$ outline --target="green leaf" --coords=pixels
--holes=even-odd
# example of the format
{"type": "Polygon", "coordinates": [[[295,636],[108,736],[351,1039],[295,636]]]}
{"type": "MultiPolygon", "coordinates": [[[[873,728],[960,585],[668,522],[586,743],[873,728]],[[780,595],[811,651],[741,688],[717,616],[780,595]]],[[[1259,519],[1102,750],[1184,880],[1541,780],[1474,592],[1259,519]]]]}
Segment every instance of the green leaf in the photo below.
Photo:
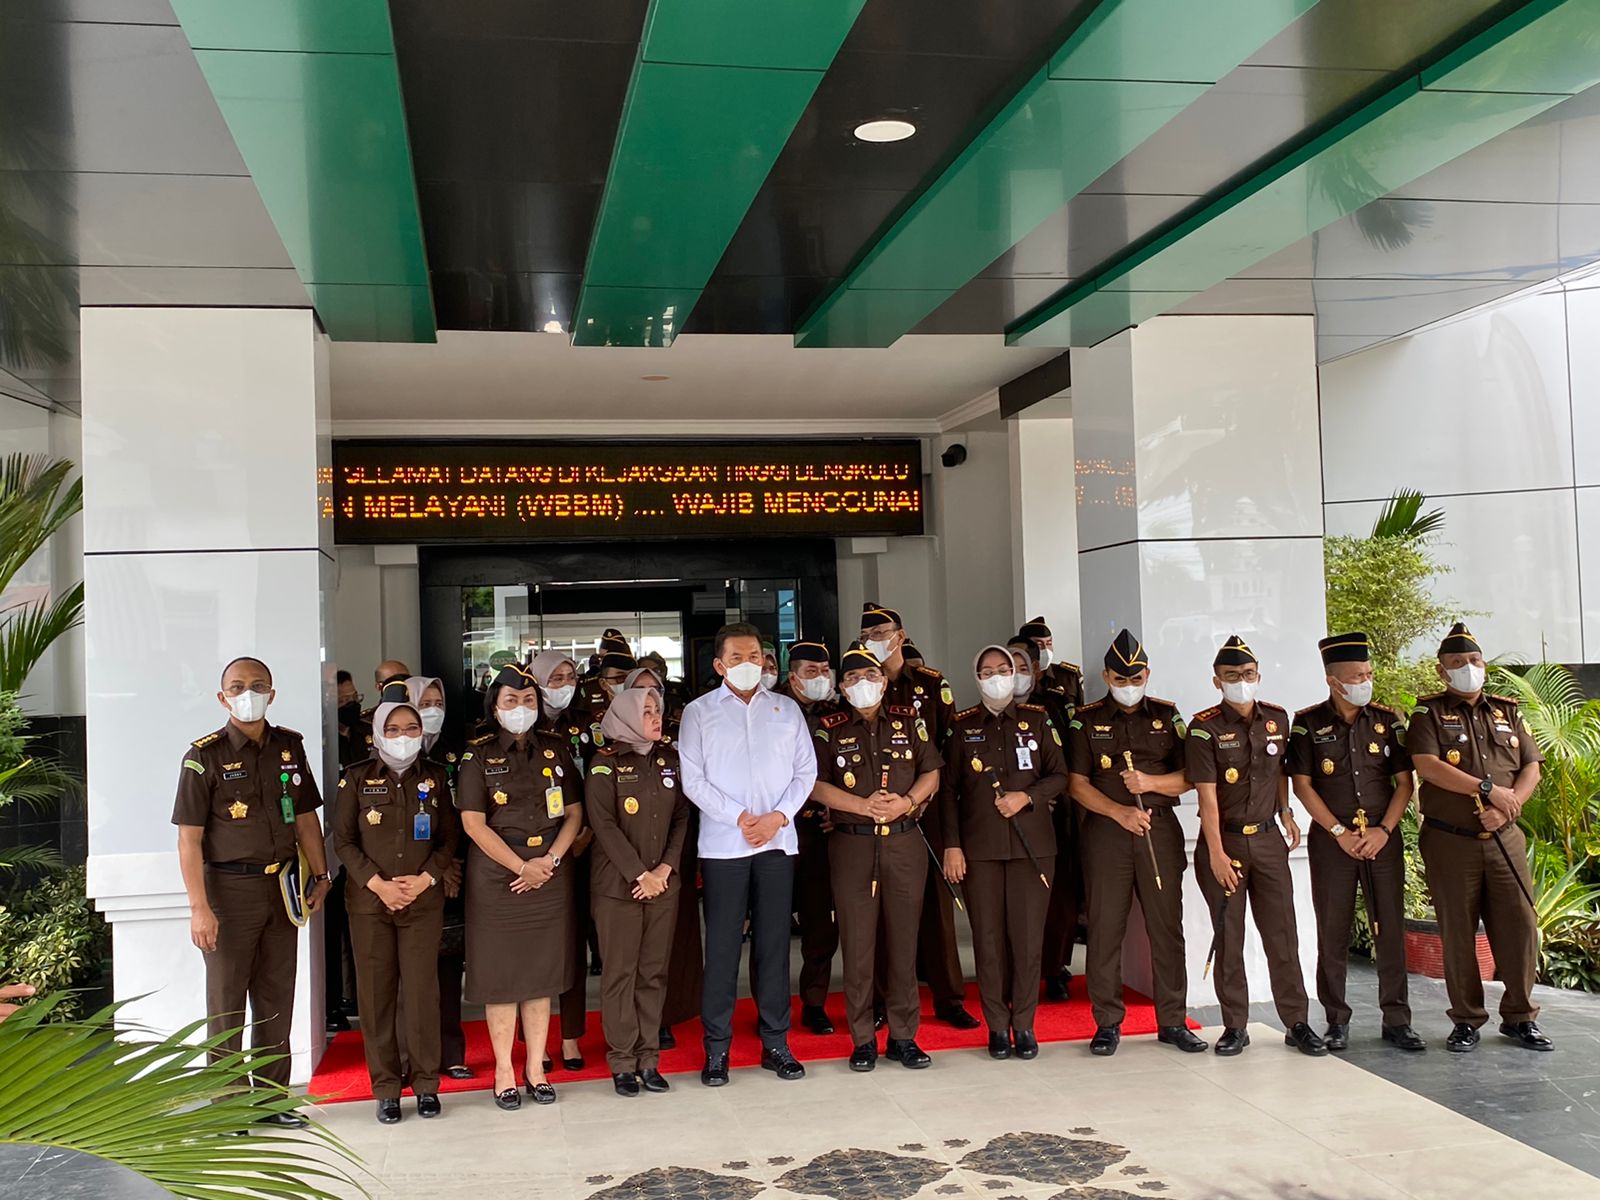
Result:
{"type": "Polygon", "coordinates": [[[1410,541],[1419,541],[1434,535],[1444,527],[1444,510],[1435,509],[1423,515],[1420,508],[1426,499],[1425,493],[1404,488],[1395,492],[1376,518],[1370,537],[1374,539],[1389,538],[1410,541]]]}

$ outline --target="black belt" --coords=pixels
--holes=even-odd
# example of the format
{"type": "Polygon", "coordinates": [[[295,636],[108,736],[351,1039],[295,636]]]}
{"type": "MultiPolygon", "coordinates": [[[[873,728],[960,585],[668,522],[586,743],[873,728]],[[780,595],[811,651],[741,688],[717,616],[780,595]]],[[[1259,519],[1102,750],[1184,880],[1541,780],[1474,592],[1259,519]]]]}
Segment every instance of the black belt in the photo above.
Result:
{"type": "Polygon", "coordinates": [[[234,862],[205,862],[206,868],[226,873],[246,876],[267,875],[276,875],[295,860],[287,859],[280,862],[265,864],[234,862]]]}
{"type": "Polygon", "coordinates": [[[1430,816],[1424,818],[1424,825],[1452,835],[1486,841],[1494,837],[1491,832],[1480,828],[1476,830],[1457,826],[1430,816]]]}
{"type": "Polygon", "coordinates": [[[1223,831],[1249,836],[1253,836],[1271,826],[1270,819],[1266,821],[1249,823],[1227,821],[1223,822],[1223,831]]]}
{"type": "Polygon", "coordinates": [[[835,831],[854,835],[875,836],[885,836],[909,831],[917,827],[917,821],[908,817],[895,822],[883,825],[865,824],[847,824],[835,823],[834,827],[835,831]]]}

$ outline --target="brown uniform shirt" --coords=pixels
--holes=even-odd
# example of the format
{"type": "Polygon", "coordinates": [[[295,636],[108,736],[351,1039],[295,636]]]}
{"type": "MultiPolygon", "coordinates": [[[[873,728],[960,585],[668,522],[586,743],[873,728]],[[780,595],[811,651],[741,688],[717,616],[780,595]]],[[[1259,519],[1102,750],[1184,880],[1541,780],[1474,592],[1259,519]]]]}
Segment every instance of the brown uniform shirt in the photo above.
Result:
{"type": "Polygon", "coordinates": [[[285,727],[267,725],[259,747],[231,721],[221,729],[193,742],[182,759],[172,819],[174,825],[204,827],[202,849],[205,862],[265,864],[286,862],[298,852],[293,816],[316,811],[322,802],[313,771],[309,769],[301,734],[285,727]],[[285,797],[290,811],[289,821],[284,816],[285,797]]]}
{"type": "MultiPolygon", "coordinates": [[[[1147,696],[1130,712],[1108,698],[1078,707],[1069,727],[1067,754],[1071,774],[1087,777],[1093,786],[1114,803],[1133,807],[1136,801],[1123,782],[1122,774],[1127,768],[1126,754],[1131,754],[1134,768],[1150,774],[1164,775],[1183,770],[1185,729],[1176,705],[1167,700],[1147,696]]],[[[1178,799],[1149,792],[1141,796],[1146,807],[1176,807],[1178,799]]]]}
{"type": "Polygon", "coordinates": [[[463,812],[484,813],[488,825],[524,861],[548,854],[565,817],[566,806],[583,802],[583,785],[564,739],[535,730],[528,735],[524,748],[518,749],[515,738],[504,729],[472,740],[463,754],[457,782],[457,807],[463,812]],[[562,791],[560,811],[554,809],[554,798],[546,795],[552,786],[560,786],[562,791]]]}
{"type": "Polygon", "coordinates": [[[1069,776],[1059,731],[1044,706],[1015,702],[996,715],[981,704],[954,714],[951,737],[946,749],[940,796],[946,846],[961,849],[969,860],[998,861],[1027,857],[1020,839],[1010,829],[1015,823],[1041,864],[1057,852],[1051,806],[1066,790],[1069,776]],[[993,780],[997,775],[1002,791],[1023,791],[1033,804],[1008,820],[996,810],[993,780]]]}
{"type": "Polygon", "coordinates": [[[948,682],[940,671],[924,666],[905,668],[898,678],[889,680],[881,704],[887,705],[910,706],[926,723],[935,748],[942,751],[949,739],[951,723],[954,715],[953,695],[948,682]]]}
{"type": "MultiPolygon", "coordinates": [[[[1489,777],[1495,785],[1510,787],[1522,766],[1543,762],[1543,756],[1527,728],[1514,698],[1481,693],[1475,702],[1449,691],[1422,697],[1412,713],[1405,740],[1411,756],[1432,755],[1476,778],[1489,777]]],[[[1421,780],[1420,799],[1423,814],[1462,828],[1478,830],[1476,793],[1463,795],[1421,780]]]]}
{"type": "Polygon", "coordinates": [[[640,875],[664,862],[670,867],[665,896],[676,893],[680,887],[679,867],[688,824],[689,804],[682,791],[677,749],[659,744],[649,754],[641,755],[614,745],[603,748],[592,762],[586,782],[585,815],[595,833],[591,893],[618,899],[632,899],[632,890],[640,875]]]}
{"type": "MultiPolygon", "coordinates": [[[[366,886],[374,875],[387,879],[426,872],[439,882],[454,859],[460,826],[451,797],[446,767],[422,757],[401,778],[378,757],[348,766],[341,776],[334,817],[334,848],[354,884],[346,893],[348,907],[358,912],[379,912],[384,905],[366,886]],[[426,836],[419,838],[419,815],[425,816],[426,836]]],[[[443,888],[435,885],[415,901],[413,907],[443,906],[443,888]]]]}
{"type": "Polygon", "coordinates": [[[1084,703],[1084,689],[1081,669],[1075,664],[1060,662],[1053,664],[1038,676],[1031,700],[1045,706],[1060,728],[1066,729],[1077,708],[1084,703]]]}
{"type": "Polygon", "coordinates": [[[536,733],[554,736],[564,741],[576,766],[582,772],[590,755],[592,727],[599,719],[591,717],[586,708],[582,707],[581,698],[575,698],[574,702],[561,712],[552,717],[542,709],[535,729],[536,733]]]}
{"type": "Polygon", "coordinates": [[[1288,774],[1309,776],[1318,795],[1341,823],[1352,824],[1359,808],[1374,826],[1382,820],[1393,793],[1393,776],[1410,772],[1412,764],[1406,749],[1403,720],[1393,708],[1371,703],[1357,712],[1354,720],[1347,725],[1331,699],[1296,712],[1291,728],[1288,774]]]}
{"type": "MultiPolygon", "coordinates": [[[[910,706],[880,704],[877,714],[870,722],[853,708],[824,716],[817,727],[815,740],[818,763],[818,780],[865,799],[884,787],[884,773],[887,769],[887,791],[907,796],[919,775],[941,769],[944,761],[934,747],[926,721],[910,706]]],[[[870,824],[859,814],[842,811],[833,813],[834,824],[870,824]]]]}
{"type": "Polygon", "coordinates": [[[1248,720],[1226,703],[1193,715],[1185,742],[1185,768],[1191,783],[1215,783],[1221,819],[1226,822],[1264,824],[1275,819],[1279,809],[1279,781],[1285,776],[1290,723],[1287,711],[1279,706],[1257,701],[1248,720]]]}
{"type": "MultiPolygon", "coordinates": [[[[838,713],[847,711],[847,705],[838,700],[807,702],[796,698],[792,690],[785,689],[784,693],[799,704],[809,730],[819,747],[827,742],[827,733],[820,730],[820,724],[826,718],[838,713]]],[[[825,821],[830,819],[827,808],[819,802],[808,799],[796,817],[797,832],[804,826],[819,833],[825,821]]],[[[818,748],[819,757],[823,751],[818,748]]]]}

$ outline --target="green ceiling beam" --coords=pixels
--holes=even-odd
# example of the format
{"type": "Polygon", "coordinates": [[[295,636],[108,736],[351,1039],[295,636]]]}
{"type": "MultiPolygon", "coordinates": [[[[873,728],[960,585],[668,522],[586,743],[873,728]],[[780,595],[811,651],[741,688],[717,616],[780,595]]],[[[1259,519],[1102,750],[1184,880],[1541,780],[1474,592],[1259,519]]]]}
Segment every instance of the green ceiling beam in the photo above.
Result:
{"type": "Polygon", "coordinates": [[[625,104],[602,201],[591,240],[572,332],[576,345],[669,345],[679,332],[866,0],[652,0],[625,104]]]}
{"type": "Polygon", "coordinates": [[[174,0],[174,9],[269,214],[325,328],[335,340],[433,342],[436,330],[416,189],[387,2],[379,0],[174,0]]]}
{"type": "Polygon", "coordinates": [[[1008,344],[1057,347],[1089,346],[1172,308],[1600,81],[1600,0],[1532,0],[1438,62],[1409,77],[1367,105],[1091,277],[1064,290],[1007,330],[1008,344]]]}
{"type": "Polygon", "coordinates": [[[794,340],[802,347],[889,346],[1204,93],[1211,86],[1314,5],[1314,0],[1103,0],[936,178],[803,320],[794,340]]]}

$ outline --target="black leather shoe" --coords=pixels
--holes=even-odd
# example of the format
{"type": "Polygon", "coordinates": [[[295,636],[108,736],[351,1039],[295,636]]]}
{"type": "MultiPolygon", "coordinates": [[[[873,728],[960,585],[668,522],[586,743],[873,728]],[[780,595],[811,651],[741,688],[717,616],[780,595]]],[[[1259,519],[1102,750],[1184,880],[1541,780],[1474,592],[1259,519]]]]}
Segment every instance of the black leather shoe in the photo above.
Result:
{"type": "Polygon", "coordinates": [[[1238,1056],[1250,1043],[1250,1037],[1244,1028],[1225,1027],[1223,1035],[1219,1038],[1214,1048],[1215,1055],[1223,1056],[1238,1056]]]}
{"type": "Polygon", "coordinates": [[[862,1074],[874,1070],[878,1055],[875,1043],[869,1042],[855,1045],[849,1060],[849,1069],[862,1074]]]}
{"type": "Polygon", "coordinates": [[[455,1065],[445,1069],[443,1073],[447,1078],[460,1081],[474,1079],[476,1074],[471,1068],[464,1065],[455,1065]]]}
{"type": "Polygon", "coordinates": [[[701,1072],[701,1082],[708,1087],[720,1087],[725,1085],[729,1082],[728,1067],[728,1057],[726,1053],[708,1055],[701,1072]]]}
{"type": "Polygon", "coordinates": [[[1322,1038],[1318,1035],[1304,1021],[1295,1024],[1285,1036],[1285,1044],[1296,1048],[1302,1053],[1309,1056],[1324,1056],[1328,1054],[1328,1047],[1322,1038]]]}
{"type": "Polygon", "coordinates": [[[438,1094],[424,1093],[416,1096],[416,1104],[418,1115],[426,1120],[438,1117],[442,1112],[442,1107],[438,1094]]]}
{"type": "Polygon", "coordinates": [[[613,1083],[615,1092],[620,1096],[627,1097],[637,1097],[640,1093],[640,1084],[638,1078],[634,1073],[613,1073],[613,1083]]]}
{"type": "Polygon", "coordinates": [[[1045,997],[1047,1001],[1056,1002],[1063,1002],[1069,999],[1069,985],[1071,977],[1070,972],[1065,971],[1057,975],[1047,976],[1045,982],[1045,997]]]}
{"type": "Polygon", "coordinates": [[[521,1096],[519,1090],[513,1087],[496,1093],[494,1097],[494,1102],[498,1108],[507,1111],[515,1111],[521,1108],[521,1096]]]}
{"type": "Polygon", "coordinates": [[[1348,1038],[1349,1030],[1347,1024],[1330,1024],[1323,1036],[1324,1046],[1330,1051],[1343,1051],[1348,1049],[1348,1038]]]}
{"type": "Polygon", "coordinates": [[[763,1048],[761,1063],[762,1068],[774,1072],[780,1080],[797,1080],[805,1076],[805,1067],[792,1055],[787,1046],[763,1048]]]}
{"type": "Polygon", "coordinates": [[[577,1058],[563,1058],[562,1064],[565,1069],[569,1071],[578,1071],[583,1069],[585,1065],[585,1060],[580,1054],[577,1058]]]}
{"type": "Polygon", "coordinates": [[[1185,1053],[1201,1053],[1209,1049],[1209,1044],[1185,1026],[1160,1026],[1158,1030],[1158,1042],[1176,1047],[1185,1053]]]}
{"type": "Polygon", "coordinates": [[[341,1010],[335,1010],[328,1014],[326,1021],[326,1033],[338,1033],[351,1031],[352,1027],[348,1019],[341,1010]]]}
{"type": "Polygon", "coordinates": [[[597,956],[592,958],[589,967],[589,975],[593,977],[600,977],[603,972],[602,960],[597,956]]]}
{"type": "Polygon", "coordinates": [[[1382,1039],[1405,1051],[1414,1052],[1426,1051],[1427,1042],[1408,1025],[1400,1026],[1384,1026],[1382,1030],[1382,1039]]]}
{"type": "Polygon", "coordinates": [[[1481,1041],[1479,1032],[1476,1028],[1464,1023],[1456,1023],[1447,1039],[1446,1046],[1447,1051],[1455,1053],[1467,1053],[1475,1050],[1481,1041]]]}
{"type": "Polygon", "coordinates": [[[528,1095],[539,1105],[549,1105],[556,1102],[556,1092],[553,1086],[549,1082],[535,1083],[525,1080],[525,1087],[528,1095]]]}
{"type": "Polygon", "coordinates": [[[645,1091],[656,1093],[663,1093],[670,1090],[670,1085],[657,1068],[649,1068],[640,1072],[640,1082],[645,1091]]]}
{"type": "Polygon", "coordinates": [[[261,1118],[258,1123],[284,1129],[302,1129],[308,1127],[309,1123],[308,1119],[293,1111],[274,1113],[261,1118]]]}
{"type": "Polygon", "coordinates": [[[961,1004],[936,1012],[937,1019],[955,1028],[963,1030],[977,1029],[981,1023],[975,1018],[961,1004]]]}
{"type": "Polygon", "coordinates": [[[387,1125],[398,1123],[402,1118],[401,1106],[398,1098],[379,1098],[376,1103],[376,1118],[379,1123],[387,1125]]]}
{"type": "Polygon", "coordinates": [[[1115,1054],[1120,1043],[1120,1026],[1113,1025],[1098,1027],[1090,1046],[1091,1053],[1096,1056],[1108,1057],[1115,1054]]]}
{"type": "Polygon", "coordinates": [[[830,1035],[835,1032],[835,1028],[823,1006],[807,1005],[802,1007],[801,1022],[813,1035],[830,1035]]]}
{"type": "Polygon", "coordinates": [[[1014,1030],[1014,1051],[1015,1057],[1025,1060],[1035,1059],[1040,1051],[1034,1031],[1030,1030],[1014,1030]]]}
{"type": "Polygon", "coordinates": [[[1499,1031],[1502,1035],[1512,1039],[1525,1049],[1548,1052],[1554,1049],[1552,1040],[1540,1030],[1536,1022],[1501,1023],[1499,1031]]]}
{"type": "Polygon", "coordinates": [[[931,1057],[912,1039],[889,1039],[886,1049],[887,1057],[910,1069],[922,1069],[931,1066],[931,1057]]]}
{"type": "Polygon", "coordinates": [[[677,1045],[675,1036],[671,1026],[662,1026],[658,1032],[658,1049],[673,1049],[677,1045]]]}
{"type": "Polygon", "coordinates": [[[988,1037],[988,1054],[993,1059],[999,1060],[1008,1059],[1011,1055],[1011,1044],[1007,1032],[997,1032],[991,1030],[988,1037]]]}

